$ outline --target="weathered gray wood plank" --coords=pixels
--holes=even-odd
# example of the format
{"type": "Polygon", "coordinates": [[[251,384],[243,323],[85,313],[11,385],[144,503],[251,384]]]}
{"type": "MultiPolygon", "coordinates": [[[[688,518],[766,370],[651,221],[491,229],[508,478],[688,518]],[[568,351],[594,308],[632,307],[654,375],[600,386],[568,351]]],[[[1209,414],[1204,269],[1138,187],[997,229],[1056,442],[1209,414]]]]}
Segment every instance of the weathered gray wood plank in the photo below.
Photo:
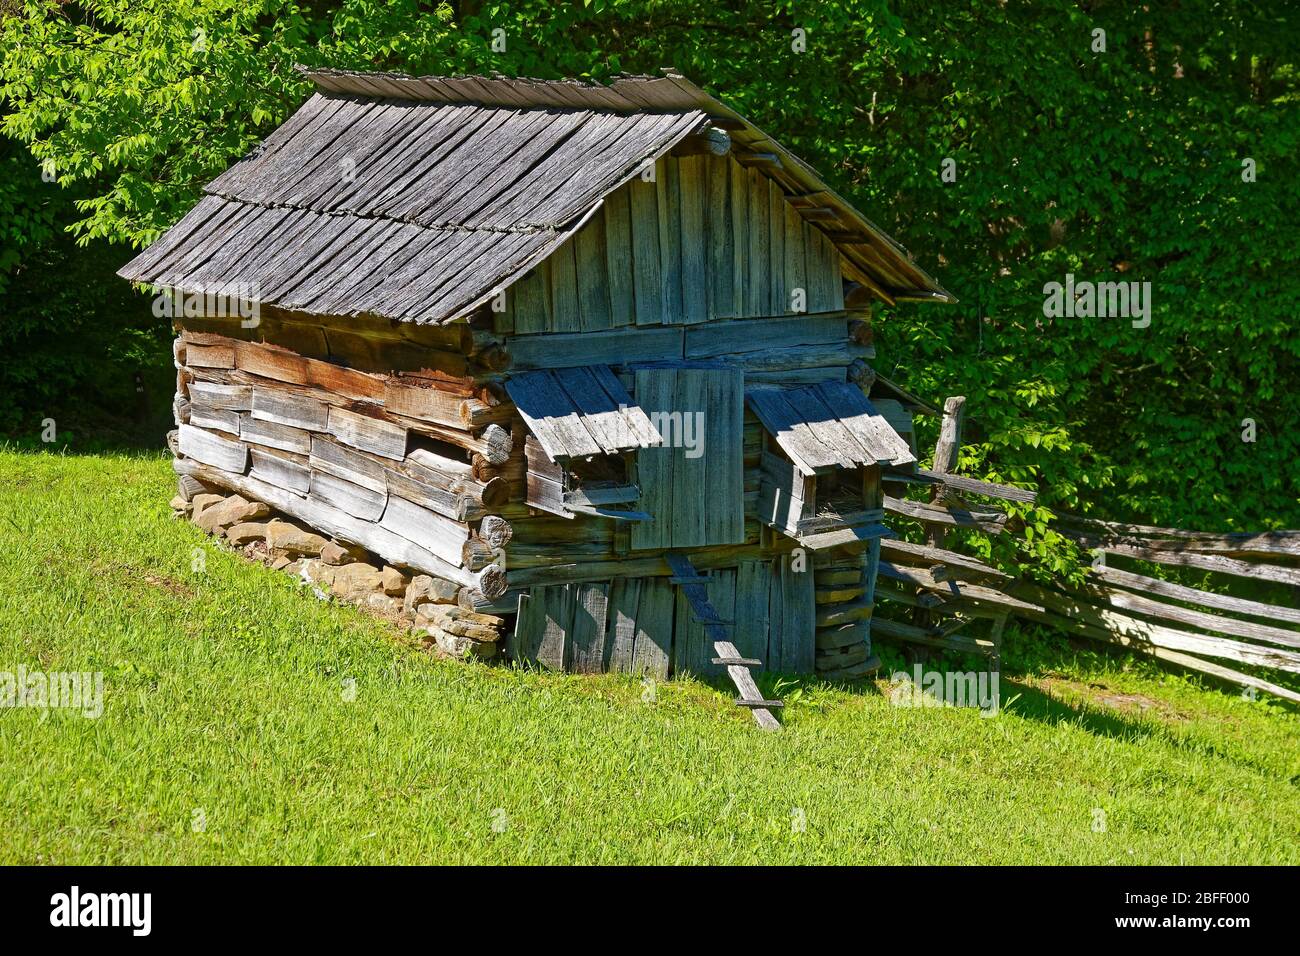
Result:
{"type": "Polygon", "coordinates": [[[656,202],[660,251],[661,304],[664,324],[683,324],[683,312],[681,218],[680,168],[679,161],[673,158],[664,158],[656,164],[656,202]]]}
{"type": "Polygon", "coordinates": [[[707,156],[697,155],[679,158],[681,207],[681,247],[683,304],[682,321],[688,324],[709,321],[709,283],[708,182],[707,156]]]}
{"type": "Polygon", "coordinates": [[[732,261],[730,268],[732,310],[727,314],[742,317],[747,314],[747,288],[748,276],[747,259],[749,252],[748,218],[749,214],[749,189],[747,171],[728,156],[723,160],[727,171],[732,261]]]}
{"type": "MultiPolygon", "coordinates": [[[[678,453],[676,449],[662,447],[642,450],[636,457],[637,485],[642,489],[641,509],[654,516],[655,522],[636,524],[631,530],[631,546],[633,550],[668,547],[671,540],[674,460],[678,453]]],[[[645,369],[637,371],[635,381],[635,399],[638,405],[650,415],[670,412],[675,408],[677,388],[677,369],[645,369]]]]}
{"type": "Polygon", "coordinates": [[[507,306],[510,316],[505,331],[512,331],[516,334],[538,333],[548,331],[553,327],[551,307],[550,269],[549,260],[544,260],[518,281],[507,292],[507,306]]]}
{"type": "Polygon", "coordinates": [[[663,288],[660,264],[659,215],[657,207],[655,182],[644,182],[639,175],[625,187],[629,194],[630,205],[634,292],[636,325],[658,325],[664,323],[663,288]]]}
{"type": "Polygon", "coordinates": [[[683,354],[683,329],[657,327],[641,327],[633,329],[618,329],[601,332],[514,337],[509,340],[507,348],[512,361],[512,369],[517,371],[595,365],[620,365],[629,363],[680,360],[683,354]]]}
{"type": "Polygon", "coordinates": [[[733,296],[733,271],[735,251],[735,235],[732,227],[730,201],[730,171],[728,158],[706,154],[702,156],[707,186],[707,215],[705,233],[708,255],[708,293],[707,312],[709,320],[733,317],[737,314],[733,296]]]}
{"type": "Polygon", "coordinates": [[[634,261],[629,187],[624,186],[607,196],[604,203],[605,237],[605,256],[609,298],[609,326],[617,328],[636,325],[636,309],[634,299],[634,261]]]}
{"type": "MultiPolygon", "coordinates": [[[[462,563],[464,545],[471,535],[468,526],[438,514],[433,511],[390,493],[380,521],[381,526],[395,534],[422,547],[451,564],[458,565],[462,563]]],[[[320,473],[313,472],[312,495],[317,493],[317,478],[320,473]]]]}
{"type": "Polygon", "coordinates": [[[390,422],[357,413],[332,405],[328,413],[328,431],[340,441],[357,449],[398,461],[405,457],[408,436],[407,429],[390,422]]]}
{"type": "Polygon", "coordinates": [[[769,387],[753,387],[745,390],[746,402],[759,418],[763,426],[805,475],[811,475],[840,467],[840,458],[832,453],[816,436],[802,418],[791,406],[784,396],[782,389],[769,387]]]}
{"type": "Polygon", "coordinates": [[[284,390],[253,386],[251,417],[256,419],[312,431],[323,431],[327,429],[329,407],[322,403],[284,390]]]}
{"type": "Polygon", "coordinates": [[[320,435],[312,435],[309,461],[311,468],[334,476],[379,493],[386,493],[387,489],[384,465],[376,459],[340,444],[320,435]]]}
{"type": "Polygon", "coordinates": [[[746,314],[752,316],[773,314],[776,310],[771,305],[768,271],[770,266],[769,257],[769,206],[767,180],[757,169],[748,169],[746,173],[748,196],[748,257],[746,265],[746,314]]]}
{"type": "Polygon", "coordinates": [[[298,454],[309,454],[311,445],[311,432],[301,429],[271,421],[258,420],[247,413],[241,416],[239,431],[241,439],[253,443],[298,454]]]}
{"type": "Polygon", "coordinates": [[[782,312],[807,312],[809,292],[804,249],[804,221],[793,207],[787,203],[783,203],[785,218],[784,253],[784,279],[786,290],[786,301],[782,312]],[[795,302],[796,290],[801,290],[802,303],[795,302]]]}
{"type": "Polygon", "coordinates": [[[179,447],[182,454],[198,461],[230,472],[241,473],[247,468],[248,448],[241,442],[232,440],[191,425],[183,424],[179,428],[179,447]]]}
{"type": "Polygon", "coordinates": [[[744,392],[743,376],[739,371],[719,370],[698,373],[703,377],[705,389],[703,460],[706,466],[705,484],[697,498],[704,506],[702,514],[706,545],[739,544],[744,540],[744,477],[743,444],[744,392]]]}
{"type": "Polygon", "coordinates": [[[588,367],[558,369],[553,373],[556,380],[573,405],[581,414],[583,425],[604,452],[613,453],[640,446],[639,438],[631,433],[628,418],[613,402],[597,380],[593,371],[588,367]]]}
{"type": "MultiPolygon", "coordinates": [[[[352,483],[323,472],[312,470],[311,474],[309,496],[354,517],[377,523],[385,511],[388,495],[352,483]]],[[[452,563],[459,564],[459,553],[454,561],[444,554],[438,556],[452,563]]],[[[423,543],[403,534],[407,539],[423,546],[423,543]]]]}
{"type": "Polygon", "coordinates": [[[550,457],[558,461],[568,458],[584,458],[604,453],[601,444],[588,429],[577,407],[561,385],[554,372],[540,371],[514,376],[507,382],[507,389],[520,415],[550,457]]]}
{"type": "Polygon", "coordinates": [[[582,329],[581,310],[579,300],[575,245],[575,240],[571,239],[560,246],[550,257],[552,303],[551,308],[551,329],[558,332],[576,332],[582,329]]]}
{"type": "Polygon", "coordinates": [[[636,635],[633,656],[632,673],[663,680],[668,678],[673,654],[674,632],[674,589],[665,578],[642,578],[640,599],[636,614],[636,635]]]}
{"type": "Polygon", "coordinates": [[[197,402],[191,402],[189,406],[189,414],[188,423],[193,426],[227,433],[233,435],[239,435],[241,414],[235,410],[213,408],[197,402]]]}
{"type": "Polygon", "coordinates": [[[1218,556],[1166,551],[1147,547],[1105,543],[1099,549],[1109,553],[1173,566],[1188,567],[1246,578],[1253,578],[1296,586],[1300,586],[1300,569],[1277,566],[1245,561],[1218,556]]]}
{"type": "Polygon", "coordinates": [[[776,183],[764,178],[768,191],[768,266],[766,276],[769,290],[768,299],[770,314],[784,314],[789,312],[789,299],[786,281],[785,254],[785,205],[783,192],[776,183]]]}
{"type": "Polygon", "coordinates": [[[193,403],[205,405],[210,408],[243,411],[251,410],[252,404],[252,387],[244,385],[233,385],[196,381],[189,384],[189,397],[193,403]]]}
{"type": "Polygon", "coordinates": [[[595,381],[599,384],[614,407],[620,409],[624,419],[624,426],[633,437],[636,445],[640,447],[654,447],[661,444],[662,438],[651,422],[643,409],[635,403],[619,380],[607,366],[600,365],[588,367],[595,381]]]}
{"type": "Polygon", "coordinates": [[[738,353],[847,343],[848,318],[843,312],[829,315],[812,315],[793,318],[761,318],[714,322],[686,329],[684,339],[685,358],[700,358],[738,353]]]}
{"type": "Polygon", "coordinates": [[[308,493],[310,486],[310,471],[306,465],[297,461],[261,448],[250,448],[251,468],[249,472],[250,476],[288,491],[303,495],[308,493]]]}
{"type": "Polygon", "coordinates": [[[206,482],[229,488],[299,519],[326,534],[357,543],[397,565],[411,567],[481,591],[489,597],[498,597],[506,591],[506,577],[495,565],[476,573],[448,562],[370,521],[361,520],[327,504],[289,492],[256,478],[226,472],[190,459],[173,461],[173,468],[178,474],[195,476],[206,482]]]}
{"type": "Polygon", "coordinates": [[[572,585],[575,592],[573,599],[574,618],[570,636],[569,669],[575,673],[601,673],[604,669],[604,647],[606,630],[609,592],[609,582],[572,585]]]}
{"type": "Polygon", "coordinates": [[[782,647],[781,654],[782,670],[794,673],[810,673],[814,672],[816,614],[814,576],[810,561],[804,570],[795,570],[793,561],[789,558],[779,559],[782,600],[781,632],[779,636],[782,647]]]}
{"type": "Polygon", "coordinates": [[[606,207],[602,205],[578,232],[573,242],[580,316],[580,328],[585,332],[606,330],[615,324],[612,320],[605,219],[606,207]]]}
{"type": "Polygon", "coordinates": [[[767,561],[755,560],[740,561],[736,574],[733,642],[742,657],[763,660],[767,665],[768,639],[769,590],[772,576],[767,561]]]}
{"type": "Polygon", "coordinates": [[[1099,566],[1092,569],[1091,573],[1109,583],[1132,590],[1140,591],[1176,600],[1263,619],[1282,621],[1300,624],[1300,609],[1271,605],[1201,590],[1107,566],[1099,566]]]}
{"type": "Polygon", "coordinates": [[[724,503],[708,496],[709,462],[713,452],[707,445],[707,428],[712,411],[709,407],[710,377],[726,373],[697,369],[682,369],[677,372],[677,383],[674,409],[680,413],[685,437],[693,437],[698,446],[694,449],[680,447],[672,449],[673,494],[671,511],[663,515],[655,514],[656,521],[666,524],[667,547],[694,547],[708,544],[708,512],[724,503]],[[701,423],[704,427],[704,435],[699,434],[701,423]]]}
{"type": "Polygon", "coordinates": [[[632,578],[617,578],[611,584],[608,598],[606,635],[604,644],[603,665],[605,671],[615,673],[632,673],[637,632],[637,613],[644,579],[632,578]]]}

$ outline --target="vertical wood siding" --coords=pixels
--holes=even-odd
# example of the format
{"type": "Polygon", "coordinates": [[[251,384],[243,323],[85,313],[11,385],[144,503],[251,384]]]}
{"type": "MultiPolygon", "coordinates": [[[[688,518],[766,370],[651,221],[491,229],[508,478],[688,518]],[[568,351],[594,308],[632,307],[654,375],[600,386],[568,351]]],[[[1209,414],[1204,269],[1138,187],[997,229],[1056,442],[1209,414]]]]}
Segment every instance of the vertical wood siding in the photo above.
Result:
{"type": "MultiPolygon", "coordinates": [[[[531,587],[522,597],[514,634],[507,638],[508,652],[519,661],[551,669],[566,669],[582,672],[619,672],[661,678],[688,673],[718,677],[725,671],[712,663],[714,649],[684,596],[664,577],[655,577],[531,587]]],[[[811,674],[814,666],[816,609],[813,573],[792,571],[787,557],[741,561],[737,567],[709,572],[708,597],[722,619],[735,622],[733,642],[742,655],[764,661],[764,670],[811,674]]]]}
{"type": "Polygon", "coordinates": [[[652,183],[639,177],[609,195],[581,231],[506,293],[506,312],[499,317],[499,327],[517,334],[605,330],[639,325],[692,324],[721,319],[793,314],[827,312],[843,309],[839,253],[830,241],[786,202],[779,186],[755,169],[745,169],[729,157],[700,155],[660,159],[652,183]],[[793,301],[796,289],[803,289],[803,303],[793,301]]]}

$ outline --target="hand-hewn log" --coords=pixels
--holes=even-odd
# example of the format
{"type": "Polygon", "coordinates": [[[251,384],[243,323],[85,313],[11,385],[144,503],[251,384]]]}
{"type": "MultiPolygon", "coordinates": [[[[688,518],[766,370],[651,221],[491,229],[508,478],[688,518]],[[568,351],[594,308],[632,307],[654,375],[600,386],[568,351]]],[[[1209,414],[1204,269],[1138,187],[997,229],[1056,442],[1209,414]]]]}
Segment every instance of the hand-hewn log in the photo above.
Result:
{"type": "Polygon", "coordinates": [[[176,459],[172,465],[177,474],[188,474],[206,482],[238,492],[301,520],[319,531],[362,546],[395,564],[413,568],[470,587],[476,587],[490,597],[498,596],[506,590],[506,574],[498,565],[491,565],[476,574],[451,564],[426,549],[395,534],[372,522],[355,518],[331,506],[288,492],[249,476],[235,474],[189,459],[176,459]]]}
{"type": "Polygon", "coordinates": [[[875,371],[864,359],[856,359],[847,369],[847,379],[861,389],[865,393],[869,393],[876,377],[875,371]]]}
{"type": "Polygon", "coordinates": [[[478,527],[477,535],[485,544],[494,549],[504,548],[513,535],[513,530],[509,522],[498,516],[488,515],[481,520],[478,527]]]}
{"type": "Polygon", "coordinates": [[[494,563],[500,563],[503,553],[501,549],[492,547],[477,537],[471,537],[462,545],[462,565],[473,571],[478,571],[494,563]]]}
{"type": "Polygon", "coordinates": [[[452,485],[462,483],[458,481],[436,483],[425,479],[426,475],[398,465],[397,467],[384,467],[383,472],[388,489],[393,493],[443,516],[459,521],[473,520],[484,514],[483,506],[473,496],[461,493],[453,489],[452,485]]]}

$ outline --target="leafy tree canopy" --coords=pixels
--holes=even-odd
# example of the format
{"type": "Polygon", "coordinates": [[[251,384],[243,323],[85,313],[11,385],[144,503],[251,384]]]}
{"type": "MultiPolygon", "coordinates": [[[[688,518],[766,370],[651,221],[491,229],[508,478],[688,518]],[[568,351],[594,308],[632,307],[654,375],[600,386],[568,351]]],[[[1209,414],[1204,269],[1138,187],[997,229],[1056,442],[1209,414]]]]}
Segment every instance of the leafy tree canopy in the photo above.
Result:
{"type": "MultiPolygon", "coordinates": [[[[930,397],[965,392],[971,417],[962,469],[1002,480],[1042,481],[1048,504],[1176,525],[1224,528],[1300,525],[1297,484],[1300,346],[1296,225],[1300,198],[1296,12],[1289,5],[1217,0],[1142,5],[1104,0],[765,3],[620,0],[430,4],[409,0],[277,3],[270,0],[5,0],[0,53],[4,179],[0,186],[0,269],[9,271],[60,228],[95,248],[145,246],[197,201],[200,187],[283,121],[308,93],[294,63],[414,72],[604,77],[672,65],[718,94],[815,165],[958,295],[961,305],[888,308],[876,323],[881,372],[930,397]],[[1044,285],[1079,280],[1150,283],[1150,322],[1044,315],[1044,285]]],[[[1039,533],[1030,546],[1051,564],[1057,542],[1039,533]]],[[[85,289],[79,306],[92,313],[103,305],[100,290],[85,289]]]]}

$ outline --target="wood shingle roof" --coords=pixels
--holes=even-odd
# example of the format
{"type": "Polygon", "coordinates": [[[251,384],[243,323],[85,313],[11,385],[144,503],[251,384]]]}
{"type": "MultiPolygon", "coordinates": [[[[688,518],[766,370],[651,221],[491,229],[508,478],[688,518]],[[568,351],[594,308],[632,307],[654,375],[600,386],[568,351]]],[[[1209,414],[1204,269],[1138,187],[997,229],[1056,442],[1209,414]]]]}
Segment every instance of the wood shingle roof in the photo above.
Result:
{"type": "Polygon", "coordinates": [[[462,317],[524,274],[573,235],[600,206],[603,198],[707,121],[725,126],[738,148],[779,157],[768,174],[791,196],[833,212],[817,224],[833,236],[850,276],[871,286],[882,298],[951,298],[904,251],[826,187],[811,169],[712,97],[678,76],[618,78],[609,85],[476,77],[440,78],[306,70],[318,90],[257,148],[205,187],[203,198],[180,222],[118,273],[131,281],[196,293],[219,292],[313,314],[344,316],[367,314],[420,323],[442,323],[462,317]]]}

